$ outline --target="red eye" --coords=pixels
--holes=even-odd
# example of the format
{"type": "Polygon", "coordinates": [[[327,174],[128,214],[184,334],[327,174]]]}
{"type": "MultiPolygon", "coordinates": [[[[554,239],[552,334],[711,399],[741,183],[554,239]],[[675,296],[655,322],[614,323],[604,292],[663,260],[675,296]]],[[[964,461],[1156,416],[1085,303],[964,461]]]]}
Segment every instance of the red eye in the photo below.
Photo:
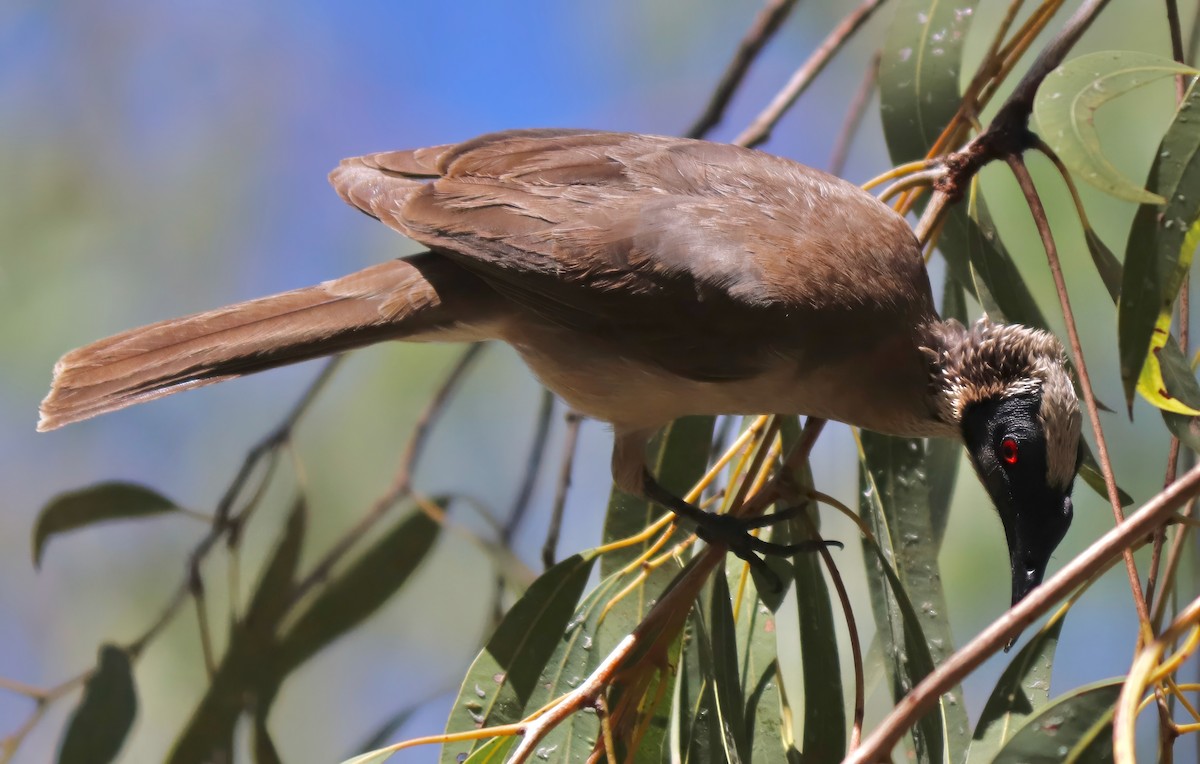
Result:
{"type": "Polygon", "coordinates": [[[1003,461],[1010,465],[1016,464],[1018,460],[1018,446],[1015,440],[1011,438],[1005,438],[1002,442],[1000,448],[1000,454],[1003,461]]]}

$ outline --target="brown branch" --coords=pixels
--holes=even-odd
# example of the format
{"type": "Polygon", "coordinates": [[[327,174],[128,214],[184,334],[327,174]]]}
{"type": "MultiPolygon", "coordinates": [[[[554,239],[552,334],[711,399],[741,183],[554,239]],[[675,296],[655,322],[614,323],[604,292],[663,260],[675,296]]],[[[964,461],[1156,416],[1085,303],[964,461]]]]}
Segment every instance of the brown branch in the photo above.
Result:
{"type": "Polygon", "coordinates": [[[841,176],[852,144],[877,85],[881,55],[881,51],[876,51],[868,63],[863,77],[852,99],[837,140],[831,154],[829,165],[829,172],[834,175],[841,176]]]}
{"type": "Polygon", "coordinates": [[[755,119],[732,143],[752,148],[766,141],[777,123],[846,42],[885,0],[865,0],[860,6],[842,19],[810,57],[793,75],[787,84],[755,119]]]}
{"type": "Polygon", "coordinates": [[[907,730],[948,691],[1049,609],[1094,575],[1106,569],[1164,521],[1180,506],[1200,492],[1200,467],[1196,467],[1145,504],[1125,522],[1117,525],[1068,563],[1056,574],[986,628],[920,682],[875,729],[861,747],[846,758],[846,764],[871,764],[885,758],[907,730]]]}
{"type": "Polygon", "coordinates": [[[559,539],[567,495],[570,487],[571,477],[582,419],[582,415],[569,410],[566,415],[567,427],[565,435],[559,478],[550,521],[542,551],[543,564],[548,569],[554,565],[558,540],[559,539]]]}
{"type": "MultiPolygon", "coordinates": [[[[1074,363],[1097,445],[1097,453],[1115,520],[1120,525],[1125,519],[1099,415],[1099,411],[1088,372],[1056,247],[1045,211],[1035,185],[1021,156],[1014,154],[1007,159],[1027,202],[1043,244],[1063,313],[1074,363]]],[[[1148,607],[1132,552],[1127,550],[1124,556],[1134,601],[1141,623],[1148,628],[1150,621],[1148,607]]]]}
{"type": "Polygon", "coordinates": [[[765,46],[773,37],[795,6],[797,0],[770,0],[758,14],[751,27],[746,33],[711,97],[703,113],[686,133],[689,138],[703,138],[723,120],[725,111],[752,64],[765,46]]]}

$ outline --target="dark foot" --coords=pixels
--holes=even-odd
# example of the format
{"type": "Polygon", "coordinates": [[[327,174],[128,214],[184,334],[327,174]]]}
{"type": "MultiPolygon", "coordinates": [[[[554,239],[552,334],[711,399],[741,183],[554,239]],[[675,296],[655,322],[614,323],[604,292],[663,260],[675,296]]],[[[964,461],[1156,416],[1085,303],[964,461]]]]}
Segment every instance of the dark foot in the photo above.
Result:
{"type": "Polygon", "coordinates": [[[736,556],[750,564],[759,577],[774,584],[777,592],[784,587],[777,574],[769,568],[761,555],[789,557],[800,553],[817,551],[827,547],[843,548],[842,542],[809,540],[790,544],[783,544],[767,541],[752,535],[750,531],[793,519],[804,508],[799,506],[771,514],[748,519],[704,511],[675,496],[664,488],[647,472],[644,477],[645,496],[666,507],[695,528],[696,535],[708,544],[723,544],[736,556]]]}

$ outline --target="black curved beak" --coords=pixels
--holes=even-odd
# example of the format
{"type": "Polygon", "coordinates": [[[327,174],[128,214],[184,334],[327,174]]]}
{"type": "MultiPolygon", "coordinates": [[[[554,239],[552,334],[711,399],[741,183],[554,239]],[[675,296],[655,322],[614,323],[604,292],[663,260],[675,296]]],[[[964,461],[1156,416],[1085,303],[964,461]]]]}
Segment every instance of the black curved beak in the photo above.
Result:
{"type": "Polygon", "coordinates": [[[1043,560],[1033,560],[1026,557],[1020,560],[1015,556],[1010,558],[1012,581],[1012,605],[1014,606],[1042,582],[1049,559],[1049,555],[1043,560]]]}
{"type": "Polygon", "coordinates": [[[1069,527],[1073,511],[1071,497],[1058,492],[1046,491],[1039,501],[1029,503],[1024,506],[1001,505],[999,509],[1005,528],[1009,550],[1012,586],[1012,606],[1016,605],[1042,582],[1050,559],[1069,527]]]}

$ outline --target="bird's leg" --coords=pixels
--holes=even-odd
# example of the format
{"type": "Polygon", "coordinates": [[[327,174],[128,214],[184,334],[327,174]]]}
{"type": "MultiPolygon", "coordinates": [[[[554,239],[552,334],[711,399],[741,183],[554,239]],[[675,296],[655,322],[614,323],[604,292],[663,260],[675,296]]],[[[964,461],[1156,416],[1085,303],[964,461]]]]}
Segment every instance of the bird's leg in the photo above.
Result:
{"type": "Polygon", "coordinates": [[[695,527],[697,536],[707,543],[720,543],[726,545],[732,553],[753,565],[766,565],[758,555],[791,556],[799,553],[816,551],[825,546],[835,546],[841,549],[842,543],[835,541],[805,541],[789,544],[781,544],[764,540],[752,535],[750,531],[790,519],[800,511],[802,507],[795,507],[777,513],[751,518],[740,518],[732,515],[707,512],[679,498],[662,486],[647,469],[643,468],[642,487],[644,496],[669,509],[695,527]]]}

